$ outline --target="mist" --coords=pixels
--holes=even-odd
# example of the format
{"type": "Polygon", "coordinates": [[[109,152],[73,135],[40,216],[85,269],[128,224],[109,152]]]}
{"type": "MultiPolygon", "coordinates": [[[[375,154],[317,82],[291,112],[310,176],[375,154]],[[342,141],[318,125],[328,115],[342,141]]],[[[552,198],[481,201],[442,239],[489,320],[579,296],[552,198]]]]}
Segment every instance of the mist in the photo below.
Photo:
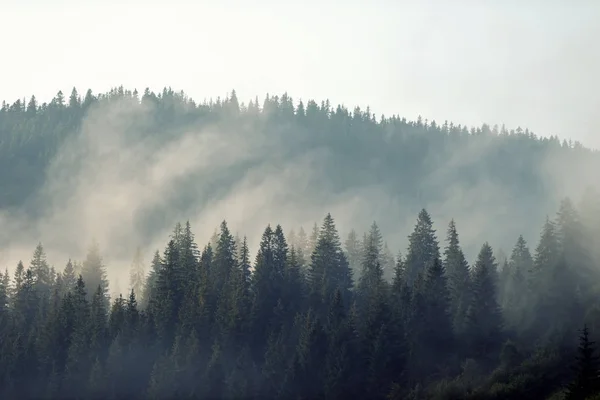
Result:
{"type": "MultiPolygon", "coordinates": [[[[362,235],[374,220],[378,224],[392,252],[405,251],[419,210],[425,207],[431,214],[441,247],[445,246],[446,228],[452,218],[456,221],[463,249],[471,263],[485,240],[497,251],[509,252],[520,233],[534,246],[546,215],[553,217],[562,198],[569,195],[577,202],[587,187],[599,185],[597,175],[598,159],[592,155],[585,157],[569,155],[570,150],[545,152],[534,164],[541,197],[511,189],[510,182],[500,182],[494,172],[483,171],[473,182],[453,181],[463,168],[481,164],[499,151],[499,136],[472,136],[463,146],[452,149],[447,156],[429,151],[422,163],[432,165],[406,193],[391,191],[390,184],[371,171],[360,181],[336,188],[335,158],[329,145],[319,144],[295,150],[313,139],[283,126],[281,131],[273,131],[248,118],[210,122],[203,121],[173,125],[157,124],[155,104],[126,99],[96,102],[85,114],[79,127],[63,141],[45,171],[44,183],[28,202],[38,205],[40,212],[34,217],[21,212],[5,211],[0,215],[3,224],[1,266],[12,269],[20,259],[27,264],[37,243],[43,242],[50,263],[61,271],[68,259],[81,260],[93,241],[99,244],[111,281],[118,279],[120,291],[127,287],[129,268],[137,247],[141,247],[147,265],[156,249],[162,252],[176,222],[190,221],[200,247],[207,243],[222,221],[226,220],[232,232],[247,237],[251,252],[255,252],[265,226],[281,224],[285,232],[302,227],[307,232],[329,212],[333,215],[343,240],[352,228],[362,235]]],[[[506,154],[506,168],[519,159],[518,155],[506,154]]],[[[175,109],[182,114],[189,105],[177,105],[175,109]]],[[[269,118],[268,111],[264,111],[258,122],[269,118]]],[[[384,162],[376,156],[370,163],[384,162]]]]}

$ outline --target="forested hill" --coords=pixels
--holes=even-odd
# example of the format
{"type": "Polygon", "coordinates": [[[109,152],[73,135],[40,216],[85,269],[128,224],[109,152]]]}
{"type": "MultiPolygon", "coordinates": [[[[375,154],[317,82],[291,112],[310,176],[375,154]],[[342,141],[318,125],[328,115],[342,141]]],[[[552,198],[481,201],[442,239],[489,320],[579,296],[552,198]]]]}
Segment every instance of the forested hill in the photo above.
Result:
{"type": "MultiPolygon", "coordinates": [[[[473,129],[446,121],[410,120],[397,116],[376,116],[371,110],[332,105],[327,101],[294,101],[287,94],[241,103],[234,92],[224,98],[199,103],[168,88],[157,94],[147,90],[143,94],[121,88],[96,96],[89,89],[83,97],[74,89],[69,97],[60,92],[50,103],[38,104],[35,97],[2,104],[0,117],[0,209],[23,212],[30,218],[63,224],[63,220],[55,218],[57,209],[81,210],[81,203],[94,204],[87,216],[107,208],[105,199],[92,202],[86,197],[97,192],[114,193],[112,200],[124,198],[133,215],[117,223],[127,222],[138,243],[162,238],[173,221],[201,215],[209,206],[219,205],[215,221],[226,217],[236,229],[253,229],[257,235],[263,224],[287,214],[286,226],[312,225],[310,218],[331,210],[337,217],[343,232],[348,225],[366,228],[376,219],[389,242],[404,243],[416,213],[425,206],[442,227],[455,217],[461,224],[465,249],[472,259],[479,249],[482,234],[496,246],[509,249],[519,233],[531,241],[537,240],[537,227],[558,208],[559,200],[568,195],[577,200],[585,187],[595,183],[593,173],[600,164],[600,157],[588,148],[552,137],[539,137],[526,130],[484,125],[473,129]],[[244,204],[277,210],[241,227],[229,210],[244,204]],[[120,190],[131,183],[146,179],[155,183],[160,175],[170,183],[152,186],[155,191],[132,206],[131,201],[137,194],[120,190]],[[256,189],[247,201],[250,188],[256,189]],[[103,179],[109,169],[111,177],[103,179]]],[[[77,229],[106,242],[116,227],[98,226],[79,214],[77,229]]],[[[48,241],[51,235],[42,230],[35,238],[48,241]]],[[[123,249],[123,255],[130,259],[132,248],[123,249]]],[[[120,246],[105,244],[118,252],[120,246]]]]}
{"type": "Polygon", "coordinates": [[[81,398],[174,399],[318,399],[501,400],[508,399],[591,400],[600,398],[600,367],[594,342],[600,338],[600,193],[584,189],[594,182],[599,155],[587,149],[519,131],[483,127],[474,129],[419,120],[412,123],[398,117],[375,119],[371,112],[308,102],[296,104],[286,95],[240,105],[235,95],[201,105],[171,91],[141,96],[119,89],[106,95],[63,98],[61,93],[49,104],[38,106],[34,100],[3,106],[0,116],[1,252],[39,241],[0,274],[0,399],[81,398]],[[501,254],[498,243],[511,249],[509,258],[501,254]],[[476,248],[475,257],[464,257],[467,247],[476,248]],[[126,291],[116,281],[127,273],[126,291]],[[120,269],[117,260],[126,260],[130,268],[120,269]]]}

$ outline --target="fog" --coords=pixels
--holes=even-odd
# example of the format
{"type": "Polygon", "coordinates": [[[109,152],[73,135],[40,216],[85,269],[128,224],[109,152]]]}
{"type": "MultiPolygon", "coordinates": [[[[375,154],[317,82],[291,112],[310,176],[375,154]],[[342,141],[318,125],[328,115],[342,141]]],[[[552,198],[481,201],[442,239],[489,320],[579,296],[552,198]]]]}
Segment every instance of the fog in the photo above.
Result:
{"type": "MultiPolygon", "coordinates": [[[[289,92],[297,98],[331,99],[333,104],[370,106],[376,112],[474,125],[485,123],[528,127],[537,133],[576,139],[598,148],[594,119],[599,106],[597,70],[600,66],[600,49],[594,42],[600,35],[600,4],[590,0],[573,4],[563,1],[493,4],[461,0],[445,6],[437,2],[349,2],[342,7],[332,2],[293,4],[262,0],[249,7],[233,0],[224,3],[161,1],[137,2],[3,1],[0,23],[8,32],[20,31],[19,40],[6,40],[4,52],[12,62],[4,63],[0,77],[3,98],[10,99],[33,95],[46,102],[61,88],[78,87],[102,91],[119,84],[136,88],[172,86],[183,89],[194,98],[215,97],[234,87],[242,100],[259,94],[289,92]],[[52,37],[55,45],[39,46],[40,37],[52,37]]],[[[62,147],[49,170],[38,200],[45,205],[44,217],[38,222],[17,214],[3,214],[1,265],[11,267],[20,259],[28,261],[37,241],[43,241],[51,263],[61,270],[68,257],[80,259],[91,241],[98,240],[111,274],[127,270],[136,246],[142,246],[147,262],[155,249],[163,249],[174,223],[189,219],[201,247],[224,218],[235,232],[247,235],[254,251],[266,223],[281,223],[286,231],[303,226],[306,232],[328,212],[333,213],[343,238],[349,229],[366,230],[373,220],[377,221],[393,251],[404,250],[418,210],[409,208],[378,183],[335,195],[325,189],[319,172],[327,166],[328,149],[318,149],[290,159],[277,159],[278,150],[287,145],[270,137],[248,136],[245,129],[190,128],[182,135],[166,132],[176,138],[165,147],[143,135],[151,110],[132,109],[126,104],[95,108],[85,119],[81,133],[62,147]],[[179,205],[191,203],[178,193],[181,186],[198,199],[190,209],[179,205]],[[218,171],[235,170],[233,181],[223,182],[218,171]]],[[[506,238],[542,225],[540,214],[554,212],[560,198],[567,195],[576,199],[588,184],[597,184],[595,165],[584,159],[572,164],[550,156],[539,165],[546,177],[547,204],[532,204],[537,216],[510,217],[510,194],[485,179],[472,187],[452,187],[441,202],[421,204],[431,211],[442,247],[448,220],[455,218],[464,246],[471,260],[484,239],[509,251],[506,238]]],[[[435,190],[453,168],[494,151],[493,142],[478,141],[460,152],[421,183],[423,190],[435,190]]],[[[538,238],[531,235],[526,238],[533,247],[538,238]]]]}
{"type": "Polygon", "coordinates": [[[223,219],[235,234],[247,235],[252,254],[256,251],[262,233],[267,224],[282,224],[286,233],[301,226],[309,233],[315,221],[319,224],[326,213],[332,212],[343,240],[352,227],[362,234],[374,220],[378,223],[392,251],[405,251],[420,207],[426,207],[432,215],[441,247],[445,246],[446,226],[453,217],[456,221],[463,246],[471,263],[484,241],[488,240],[498,252],[501,246],[506,254],[520,233],[529,233],[526,238],[533,249],[539,239],[530,232],[539,232],[545,213],[554,216],[561,198],[568,195],[577,200],[586,186],[599,184],[596,172],[598,163],[581,158],[575,163],[551,153],[539,164],[548,196],[545,204],[531,204],[536,209],[510,210],[515,201],[529,202],[527,192],[519,200],[489,179],[480,179],[475,186],[443,185],[460,167],[486,157],[496,150],[494,138],[473,140],[425,178],[418,187],[425,193],[448,187],[440,202],[430,202],[425,197],[419,207],[405,204],[374,177],[371,186],[357,186],[336,194],[328,187],[322,173],[328,166],[329,149],[322,147],[290,157],[287,135],[269,135],[242,123],[208,126],[187,125],[184,130],[164,130],[153,136],[145,133],[152,124],[153,109],[127,100],[96,103],[82,121],[82,129],[66,141],[46,172],[45,183],[34,200],[42,206],[42,217],[36,220],[17,214],[2,213],[2,243],[1,264],[12,269],[20,259],[28,263],[37,241],[44,244],[50,263],[61,271],[69,258],[81,261],[93,240],[98,242],[114,286],[116,278],[120,290],[127,288],[129,268],[137,247],[141,246],[147,266],[155,249],[163,251],[176,222],[190,221],[200,247],[207,243],[223,219]]]}

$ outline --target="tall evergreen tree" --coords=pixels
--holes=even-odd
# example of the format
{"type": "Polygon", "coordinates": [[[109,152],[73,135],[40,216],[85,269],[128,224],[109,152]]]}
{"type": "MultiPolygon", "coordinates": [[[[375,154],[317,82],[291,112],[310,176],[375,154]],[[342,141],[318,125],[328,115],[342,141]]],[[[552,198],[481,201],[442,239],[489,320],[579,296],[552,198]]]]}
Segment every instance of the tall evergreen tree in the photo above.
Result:
{"type": "Polygon", "coordinates": [[[447,239],[448,243],[444,252],[444,261],[443,265],[446,273],[450,302],[450,314],[452,318],[455,332],[463,332],[465,328],[467,310],[469,306],[471,293],[470,286],[470,274],[469,267],[459,243],[459,237],[454,220],[451,220],[448,228],[447,239]]]}
{"type": "Polygon", "coordinates": [[[162,268],[162,261],[159,250],[156,250],[152,259],[150,271],[146,280],[144,288],[143,293],[144,294],[142,303],[143,307],[147,306],[151,297],[152,297],[157,285],[159,275],[162,268]]]}
{"type": "Polygon", "coordinates": [[[141,249],[139,246],[136,250],[132,264],[130,269],[129,282],[130,289],[134,291],[139,297],[143,296],[143,292],[146,279],[145,267],[144,266],[141,249]]]}
{"type": "Polygon", "coordinates": [[[526,242],[521,234],[518,239],[512,252],[510,260],[507,266],[508,269],[506,282],[501,288],[503,291],[502,299],[504,300],[502,306],[507,326],[514,330],[520,330],[526,325],[526,321],[531,317],[528,314],[528,309],[531,299],[527,282],[529,274],[533,267],[533,259],[526,242]]]}
{"type": "Polygon", "coordinates": [[[335,290],[339,287],[344,304],[349,304],[351,291],[353,285],[352,274],[346,258],[342,249],[337,230],[333,218],[328,213],[324,220],[317,242],[316,246],[311,256],[311,262],[308,273],[309,289],[309,300],[312,307],[316,310],[318,315],[325,312],[335,290]]]}
{"type": "Polygon", "coordinates": [[[34,252],[33,257],[30,264],[30,268],[33,274],[36,284],[36,288],[41,296],[48,296],[50,292],[52,283],[50,273],[50,268],[47,262],[46,255],[43,247],[41,243],[38,243],[34,252]]]}
{"type": "Polygon", "coordinates": [[[433,261],[440,258],[439,247],[431,219],[429,213],[423,208],[418,216],[416,225],[413,232],[409,237],[409,246],[405,262],[406,266],[406,278],[408,283],[412,285],[419,273],[424,272],[433,261]]]}
{"type": "MultiPolygon", "coordinates": [[[[100,254],[98,243],[94,241],[89,249],[85,260],[82,265],[81,275],[87,286],[93,288],[101,287],[104,293],[106,309],[109,305],[109,283],[107,278],[106,267],[100,254]]],[[[93,293],[88,295],[88,301],[89,301],[93,293]]]]}
{"type": "Polygon", "coordinates": [[[482,358],[490,357],[498,351],[502,342],[503,319],[500,307],[497,301],[497,265],[491,248],[487,242],[482,247],[472,273],[472,292],[471,303],[467,313],[467,333],[474,356],[482,358]]]}
{"type": "Polygon", "coordinates": [[[577,364],[575,367],[576,376],[572,383],[568,387],[568,391],[566,395],[566,400],[587,399],[600,392],[600,377],[599,362],[600,358],[596,353],[595,342],[591,341],[589,337],[589,332],[587,326],[584,326],[580,336],[578,349],[577,364]]]}
{"type": "Polygon", "coordinates": [[[360,277],[362,261],[362,245],[358,238],[356,231],[352,229],[349,234],[345,242],[345,253],[347,257],[349,265],[353,273],[353,276],[357,278],[360,277]]]}

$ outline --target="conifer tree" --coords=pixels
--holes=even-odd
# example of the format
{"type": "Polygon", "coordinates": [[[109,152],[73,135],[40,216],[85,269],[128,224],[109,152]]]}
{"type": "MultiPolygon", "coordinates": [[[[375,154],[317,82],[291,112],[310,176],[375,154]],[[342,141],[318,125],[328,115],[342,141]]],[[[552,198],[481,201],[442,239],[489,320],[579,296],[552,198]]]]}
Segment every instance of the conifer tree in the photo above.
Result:
{"type": "Polygon", "coordinates": [[[328,342],[324,370],[324,397],[333,399],[349,397],[354,394],[352,390],[352,377],[355,371],[353,369],[353,361],[356,356],[356,349],[357,343],[354,330],[351,319],[346,315],[346,311],[342,299],[340,290],[337,289],[330,304],[325,327],[328,342]]]}
{"type": "Polygon", "coordinates": [[[315,249],[311,256],[311,262],[308,273],[309,295],[310,304],[318,315],[325,313],[335,290],[339,287],[344,304],[350,304],[350,296],[353,285],[352,274],[346,258],[341,247],[339,236],[333,219],[329,213],[324,220],[317,242],[315,249]]]}
{"type": "Polygon", "coordinates": [[[319,239],[320,233],[319,227],[318,226],[316,222],[315,222],[312,229],[310,236],[308,239],[308,243],[307,254],[309,255],[313,253],[317,245],[319,239]]]}
{"type": "Polygon", "coordinates": [[[35,319],[37,315],[39,303],[40,300],[35,287],[35,280],[33,272],[30,268],[24,273],[24,278],[20,286],[15,295],[14,314],[17,329],[27,335],[34,325],[35,319]]]}
{"type": "Polygon", "coordinates": [[[353,273],[353,275],[357,280],[360,276],[362,263],[362,245],[358,238],[356,231],[352,229],[349,234],[345,242],[345,253],[347,257],[349,265],[353,273]]]}
{"type": "Polygon", "coordinates": [[[220,233],[217,242],[214,258],[212,265],[211,276],[212,288],[215,307],[219,301],[224,304],[218,306],[224,308],[222,312],[226,312],[228,300],[226,296],[228,289],[225,284],[230,281],[230,276],[236,265],[236,252],[234,239],[229,230],[225,221],[222,221],[220,228],[220,233]]]}
{"type": "MultiPolygon", "coordinates": [[[[106,269],[100,254],[98,243],[94,241],[89,249],[85,260],[82,265],[81,275],[86,284],[87,287],[95,288],[101,286],[106,300],[105,301],[106,308],[108,309],[109,305],[109,283],[107,278],[106,269]]],[[[89,300],[93,293],[90,293],[88,299],[89,300]]]]}
{"type": "Polygon", "coordinates": [[[36,284],[36,288],[41,296],[48,296],[50,291],[51,285],[52,283],[50,273],[50,268],[48,264],[46,259],[46,255],[43,247],[41,243],[38,243],[34,252],[33,257],[30,264],[30,268],[33,274],[36,284]]]}
{"type": "Polygon", "coordinates": [[[577,314],[578,300],[576,289],[576,279],[567,263],[565,254],[561,249],[558,235],[556,231],[556,225],[547,219],[542,231],[540,241],[537,247],[530,279],[530,284],[532,293],[533,315],[532,329],[534,333],[545,338],[555,337],[558,332],[564,332],[577,314]]]}
{"type": "Polygon", "coordinates": [[[383,272],[383,276],[386,281],[389,282],[393,279],[395,266],[395,262],[394,257],[389,247],[387,242],[384,242],[382,251],[381,256],[381,264],[383,272]]]}
{"type": "Polygon", "coordinates": [[[144,285],[146,280],[146,276],[141,250],[142,249],[138,246],[131,266],[129,278],[129,283],[130,289],[134,291],[138,296],[142,297],[143,295],[144,285]]]}
{"type": "Polygon", "coordinates": [[[570,400],[587,399],[591,396],[597,394],[600,390],[600,380],[599,361],[600,357],[596,353],[595,342],[591,341],[589,337],[589,332],[587,326],[584,326],[580,336],[578,349],[577,364],[575,368],[576,375],[574,380],[568,387],[566,399],[570,400]]]}
{"type": "Polygon", "coordinates": [[[156,288],[153,292],[150,300],[152,311],[155,321],[157,332],[163,346],[170,347],[173,342],[174,338],[176,324],[178,317],[178,311],[183,299],[183,292],[184,284],[183,275],[179,263],[179,252],[175,240],[171,239],[165,250],[163,258],[163,264],[157,278],[156,288]]]}
{"type": "Polygon", "coordinates": [[[510,260],[507,266],[507,281],[503,288],[503,296],[504,304],[502,304],[503,312],[507,326],[513,329],[522,329],[525,325],[528,318],[528,304],[532,300],[529,292],[528,281],[529,274],[533,266],[533,259],[526,242],[521,234],[512,252],[510,260]]]}
{"type": "Polygon", "coordinates": [[[303,268],[306,268],[309,262],[312,251],[310,250],[308,237],[302,226],[300,228],[297,237],[297,250],[298,258],[303,268]]]}
{"type": "Polygon", "coordinates": [[[477,357],[489,357],[501,348],[502,338],[503,320],[501,310],[497,300],[497,265],[491,248],[487,242],[482,247],[472,273],[472,295],[471,302],[467,314],[467,333],[473,353],[477,357]]]}
{"type": "Polygon", "coordinates": [[[275,234],[270,225],[265,230],[263,234],[259,249],[256,256],[255,267],[252,277],[251,287],[252,305],[251,313],[252,323],[252,344],[251,348],[258,353],[253,356],[258,357],[262,352],[265,341],[269,334],[279,325],[275,318],[274,311],[282,295],[281,291],[283,280],[283,265],[278,265],[277,262],[275,239],[275,234]]]}
{"type": "Polygon", "coordinates": [[[448,290],[450,301],[450,314],[452,318],[454,330],[458,333],[464,331],[466,320],[466,313],[470,303],[470,276],[469,267],[459,243],[459,237],[454,220],[451,220],[448,228],[447,239],[448,244],[444,252],[444,261],[443,265],[446,273],[448,290]]]}
{"type": "Polygon", "coordinates": [[[423,338],[429,344],[429,348],[441,359],[447,354],[452,347],[453,341],[453,326],[450,311],[451,306],[445,271],[443,266],[439,259],[435,259],[427,270],[424,287],[426,299],[426,315],[423,317],[426,319],[427,329],[423,338]]]}
{"type": "Polygon", "coordinates": [[[19,261],[15,270],[14,275],[14,293],[16,293],[20,290],[22,285],[25,278],[25,269],[23,264],[22,261],[19,261]]]}
{"type": "Polygon", "coordinates": [[[153,297],[153,293],[154,293],[162,265],[162,260],[160,254],[158,250],[156,250],[153,257],[151,264],[150,272],[146,280],[144,288],[143,293],[144,294],[142,304],[144,308],[148,305],[150,297],[153,297]]]}
{"type": "Polygon", "coordinates": [[[406,278],[409,285],[412,285],[419,273],[424,272],[433,261],[440,258],[438,243],[429,213],[424,209],[419,213],[413,233],[409,237],[409,246],[405,262],[406,266],[406,278]]]}

